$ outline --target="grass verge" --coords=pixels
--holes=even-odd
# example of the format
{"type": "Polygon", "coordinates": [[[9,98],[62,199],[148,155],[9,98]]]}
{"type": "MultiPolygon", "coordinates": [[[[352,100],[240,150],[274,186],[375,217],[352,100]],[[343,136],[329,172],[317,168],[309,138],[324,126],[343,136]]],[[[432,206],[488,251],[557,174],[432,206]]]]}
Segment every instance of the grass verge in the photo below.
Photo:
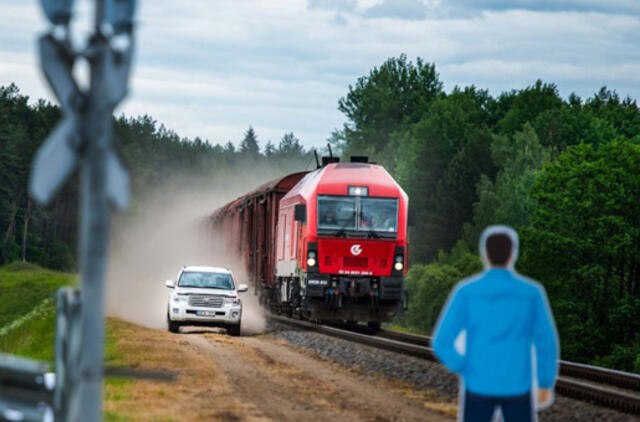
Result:
{"type": "Polygon", "coordinates": [[[29,263],[18,262],[0,267],[0,352],[15,354],[30,358],[46,361],[51,363],[53,359],[55,328],[55,298],[56,292],[60,287],[76,284],[76,275],[58,272],[44,269],[29,263]]]}
{"type": "MultiPolygon", "coordinates": [[[[0,352],[18,355],[47,362],[53,365],[55,333],[56,293],[60,287],[76,284],[76,275],[43,269],[33,264],[19,262],[0,267],[0,352]]],[[[105,353],[106,365],[121,366],[126,363],[124,355],[117,347],[117,330],[108,323],[106,336],[105,353]]],[[[130,396],[131,381],[124,379],[106,379],[105,384],[105,401],[114,401],[123,400],[130,396]]],[[[105,421],[122,422],[132,420],[115,412],[105,412],[105,421]]]]}

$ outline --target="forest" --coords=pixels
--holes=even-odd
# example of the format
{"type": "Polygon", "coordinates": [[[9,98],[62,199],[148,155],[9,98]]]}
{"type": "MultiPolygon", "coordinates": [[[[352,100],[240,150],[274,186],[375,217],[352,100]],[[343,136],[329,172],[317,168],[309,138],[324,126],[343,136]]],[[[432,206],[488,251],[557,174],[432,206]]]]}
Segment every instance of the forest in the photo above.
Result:
{"type": "MultiPolygon", "coordinates": [[[[564,99],[554,84],[541,81],[494,96],[476,86],[454,87],[446,91],[434,64],[400,55],[389,59],[355,81],[337,104],[347,123],[333,131],[328,141],[342,156],[367,155],[387,168],[409,195],[416,222],[410,233],[409,309],[397,323],[413,331],[430,333],[446,298],[456,282],[483,269],[476,250],[479,234],[488,224],[509,224],[520,233],[521,251],[516,270],[541,282],[547,290],[560,334],[563,359],[640,372],[640,111],[635,100],[604,87],[586,99],[573,94],[564,99]]],[[[42,100],[32,102],[13,84],[0,89],[0,263],[24,259],[52,269],[75,270],[77,184],[69,183],[48,208],[38,207],[28,199],[26,188],[32,154],[60,117],[60,108],[42,100]]],[[[215,180],[215,176],[245,168],[275,168],[284,173],[314,168],[313,155],[293,133],[285,133],[278,143],[268,142],[261,148],[256,132],[249,126],[237,148],[233,142],[217,144],[201,139],[184,139],[148,116],[122,117],[115,118],[115,139],[131,172],[134,199],[153,186],[162,186],[177,177],[215,180]]]]}

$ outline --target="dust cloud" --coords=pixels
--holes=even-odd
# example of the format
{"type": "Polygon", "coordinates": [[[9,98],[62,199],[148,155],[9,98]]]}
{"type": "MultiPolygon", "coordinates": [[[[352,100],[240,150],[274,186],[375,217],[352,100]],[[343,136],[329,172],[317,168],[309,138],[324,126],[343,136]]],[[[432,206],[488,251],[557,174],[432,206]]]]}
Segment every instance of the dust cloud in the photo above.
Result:
{"type": "MultiPolygon", "coordinates": [[[[221,206],[276,176],[268,172],[252,175],[245,172],[238,175],[228,175],[204,182],[189,180],[171,183],[143,196],[131,213],[118,216],[114,222],[107,280],[107,315],[118,317],[143,326],[159,329],[166,329],[167,300],[170,289],[165,287],[165,280],[175,280],[182,265],[230,266],[233,261],[224,252],[215,250],[214,233],[205,230],[202,219],[221,206]]],[[[255,289],[250,285],[248,292],[241,294],[243,303],[242,334],[254,334],[263,332],[266,324],[263,311],[254,293],[255,289]]],[[[248,283],[248,279],[242,268],[232,268],[236,284],[248,283]]]]}

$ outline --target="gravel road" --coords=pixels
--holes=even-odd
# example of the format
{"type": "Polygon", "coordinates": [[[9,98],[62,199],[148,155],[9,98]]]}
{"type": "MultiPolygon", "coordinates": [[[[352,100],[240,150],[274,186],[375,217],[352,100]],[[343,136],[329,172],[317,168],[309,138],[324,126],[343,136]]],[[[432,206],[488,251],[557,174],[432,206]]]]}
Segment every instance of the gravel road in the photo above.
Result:
{"type": "Polygon", "coordinates": [[[231,338],[215,334],[184,335],[198,351],[216,361],[219,368],[225,374],[229,384],[245,407],[244,415],[236,420],[299,421],[303,420],[326,421],[370,421],[374,422],[399,421],[451,421],[450,417],[426,408],[423,402],[403,395],[398,389],[392,389],[371,375],[357,374],[339,369],[327,362],[307,355],[265,336],[231,338]]]}

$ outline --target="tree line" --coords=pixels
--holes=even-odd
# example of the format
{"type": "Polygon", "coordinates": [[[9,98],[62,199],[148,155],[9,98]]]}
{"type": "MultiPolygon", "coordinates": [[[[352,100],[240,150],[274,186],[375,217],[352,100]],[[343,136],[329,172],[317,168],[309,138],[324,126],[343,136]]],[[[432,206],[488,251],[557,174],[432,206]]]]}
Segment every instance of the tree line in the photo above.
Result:
{"type": "Polygon", "coordinates": [[[411,296],[410,309],[399,321],[409,327],[429,334],[454,283],[483,269],[477,255],[477,241],[483,228],[491,224],[508,224],[519,231],[521,239],[521,256],[517,264],[517,270],[540,281],[546,286],[560,333],[563,358],[640,372],[640,181],[640,111],[635,100],[604,88],[585,100],[573,94],[564,100],[555,85],[538,80],[530,86],[493,96],[476,86],[456,87],[446,93],[435,66],[418,58],[414,64],[403,55],[389,59],[357,80],[338,104],[348,123],[332,133],[330,141],[346,155],[365,153],[386,166],[407,192],[417,217],[410,234],[411,267],[407,288],[411,296]]]}
{"type": "MultiPolygon", "coordinates": [[[[0,88],[0,264],[20,260],[32,262],[48,268],[69,271],[76,270],[77,220],[78,189],[76,177],[67,184],[48,207],[39,207],[30,200],[27,190],[30,166],[34,153],[62,116],[59,107],[43,100],[31,104],[28,97],[21,94],[17,86],[12,84],[0,88]]],[[[152,117],[145,115],[137,117],[120,116],[114,120],[114,140],[130,172],[133,202],[130,212],[136,213],[142,206],[141,201],[152,190],[180,180],[215,180],[217,175],[237,174],[244,171],[261,171],[266,175],[298,171],[315,166],[312,152],[304,148],[294,133],[285,133],[277,145],[269,140],[262,149],[256,131],[250,126],[237,146],[232,142],[214,144],[198,137],[191,139],[184,138],[155,121],[152,117]]]]}

